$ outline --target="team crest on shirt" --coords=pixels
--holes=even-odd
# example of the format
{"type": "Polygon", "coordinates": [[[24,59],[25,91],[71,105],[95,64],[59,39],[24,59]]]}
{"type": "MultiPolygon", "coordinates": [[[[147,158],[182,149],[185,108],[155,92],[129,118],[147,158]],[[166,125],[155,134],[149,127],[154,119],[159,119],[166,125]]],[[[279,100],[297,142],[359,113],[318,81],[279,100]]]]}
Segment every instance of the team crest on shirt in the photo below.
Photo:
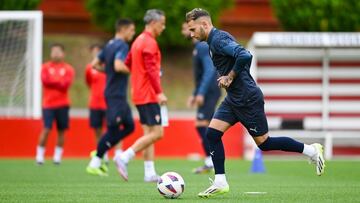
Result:
{"type": "Polygon", "coordinates": [[[160,121],[160,115],[158,113],[155,117],[156,122],[159,123],[160,121]]]}

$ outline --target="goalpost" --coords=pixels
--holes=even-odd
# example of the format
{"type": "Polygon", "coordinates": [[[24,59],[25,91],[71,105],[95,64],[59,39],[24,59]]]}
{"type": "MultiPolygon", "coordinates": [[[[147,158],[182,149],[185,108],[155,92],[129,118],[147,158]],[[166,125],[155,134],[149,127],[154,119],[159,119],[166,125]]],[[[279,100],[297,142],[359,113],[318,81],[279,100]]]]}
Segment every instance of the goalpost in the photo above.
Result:
{"type": "Polygon", "coordinates": [[[41,115],[41,80],[40,75],[42,59],[42,47],[43,27],[42,23],[43,19],[41,11],[0,11],[0,117],[16,117],[39,118],[41,115]]]}

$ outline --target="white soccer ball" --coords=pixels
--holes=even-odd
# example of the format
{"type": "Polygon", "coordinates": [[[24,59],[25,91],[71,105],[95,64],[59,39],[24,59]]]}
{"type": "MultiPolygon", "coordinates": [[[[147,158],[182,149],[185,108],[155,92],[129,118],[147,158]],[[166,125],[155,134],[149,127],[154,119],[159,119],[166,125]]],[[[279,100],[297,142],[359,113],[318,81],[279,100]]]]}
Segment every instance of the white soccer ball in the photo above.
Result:
{"type": "Polygon", "coordinates": [[[166,198],[170,198],[172,199],[177,198],[184,192],[185,184],[183,179],[178,173],[174,172],[165,172],[160,178],[157,183],[157,187],[160,194],[166,198]]]}

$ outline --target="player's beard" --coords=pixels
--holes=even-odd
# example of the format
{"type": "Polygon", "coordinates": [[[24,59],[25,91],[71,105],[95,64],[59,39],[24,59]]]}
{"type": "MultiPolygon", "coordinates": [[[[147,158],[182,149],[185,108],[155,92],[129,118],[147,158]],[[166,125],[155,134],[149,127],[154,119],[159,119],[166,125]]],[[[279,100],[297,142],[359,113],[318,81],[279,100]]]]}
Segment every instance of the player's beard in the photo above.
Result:
{"type": "Polygon", "coordinates": [[[199,39],[197,40],[201,41],[205,41],[206,40],[206,36],[205,31],[201,26],[200,28],[200,32],[199,39]]]}

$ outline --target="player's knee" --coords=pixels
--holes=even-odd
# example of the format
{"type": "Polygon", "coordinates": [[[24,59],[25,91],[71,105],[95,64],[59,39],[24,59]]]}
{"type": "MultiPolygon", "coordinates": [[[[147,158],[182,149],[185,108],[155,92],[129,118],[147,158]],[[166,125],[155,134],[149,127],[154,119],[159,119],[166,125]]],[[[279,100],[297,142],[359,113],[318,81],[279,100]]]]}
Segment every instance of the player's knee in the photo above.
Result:
{"type": "Polygon", "coordinates": [[[259,149],[263,151],[267,151],[272,150],[271,145],[271,138],[267,136],[265,140],[261,140],[261,143],[260,141],[255,143],[257,144],[257,145],[259,149]]]}
{"type": "Polygon", "coordinates": [[[153,133],[153,137],[154,141],[156,141],[162,139],[164,135],[163,130],[164,129],[160,126],[156,126],[154,129],[153,133]]]}
{"type": "Polygon", "coordinates": [[[223,134],[224,133],[220,131],[213,128],[211,128],[209,127],[206,132],[206,136],[209,142],[212,143],[220,141],[223,134]]]}

